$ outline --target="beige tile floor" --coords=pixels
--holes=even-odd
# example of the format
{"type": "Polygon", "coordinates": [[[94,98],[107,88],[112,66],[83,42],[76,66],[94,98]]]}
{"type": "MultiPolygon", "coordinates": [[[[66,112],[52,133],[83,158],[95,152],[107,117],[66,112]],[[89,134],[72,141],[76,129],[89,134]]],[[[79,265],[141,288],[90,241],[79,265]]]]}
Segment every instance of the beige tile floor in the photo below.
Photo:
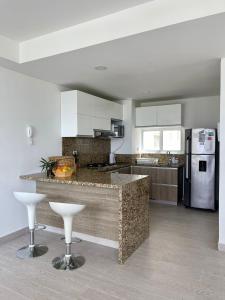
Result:
{"type": "Polygon", "coordinates": [[[170,299],[174,300],[207,299],[225,299],[225,253],[217,252],[218,226],[217,221],[218,215],[214,213],[198,211],[177,207],[151,205],[151,236],[129,259],[125,265],[118,265],[116,259],[117,255],[115,250],[83,241],[79,244],[73,245],[74,252],[84,255],[87,263],[81,268],[72,272],[57,271],[51,267],[51,259],[59,254],[63,253],[64,247],[58,235],[46,232],[37,232],[37,239],[42,243],[48,244],[49,252],[44,256],[31,260],[22,261],[15,258],[15,250],[27,243],[27,236],[21,237],[0,246],[0,299],[9,300],[35,299],[62,300],[72,299],[77,300],[116,300],[120,299],[133,300],[161,300],[170,299]]]}

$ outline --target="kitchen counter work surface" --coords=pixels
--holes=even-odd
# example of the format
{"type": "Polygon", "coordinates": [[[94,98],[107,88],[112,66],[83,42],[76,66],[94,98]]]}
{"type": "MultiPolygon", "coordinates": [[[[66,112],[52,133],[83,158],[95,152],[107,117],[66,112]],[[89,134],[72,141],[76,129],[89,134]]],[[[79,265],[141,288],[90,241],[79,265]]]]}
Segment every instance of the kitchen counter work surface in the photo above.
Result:
{"type": "Polygon", "coordinates": [[[100,172],[96,170],[92,170],[85,168],[80,168],[73,177],[65,178],[59,178],[55,177],[51,178],[47,178],[46,173],[40,173],[25,175],[20,176],[21,179],[34,181],[39,182],[44,182],[64,184],[70,184],[85,186],[92,186],[99,187],[116,189],[123,186],[142,179],[148,176],[144,175],[122,174],[107,172],[100,172]]]}
{"type": "Polygon", "coordinates": [[[135,164],[131,165],[134,166],[139,167],[137,166],[144,167],[159,168],[170,168],[170,169],[172,168],[177,169],[184,166],[184,164],[182,163],[178,163],[180,164],[169,164],[171,165],[167,164],[135,164]]]}

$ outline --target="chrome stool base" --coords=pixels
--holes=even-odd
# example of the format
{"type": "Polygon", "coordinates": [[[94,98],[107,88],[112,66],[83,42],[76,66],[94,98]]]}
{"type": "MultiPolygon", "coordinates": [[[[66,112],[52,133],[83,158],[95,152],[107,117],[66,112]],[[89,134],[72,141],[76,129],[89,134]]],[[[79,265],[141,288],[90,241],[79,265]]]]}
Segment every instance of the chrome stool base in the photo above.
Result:
{"type": "Polygon", "coordinates": [[[62,255],[61,257],[57,257],[52,260],[52,264],[55,269],[62,270],[74,270],[83,266],[85,262],[85,258],[81,256],[67,255],[62,255]]]}
{"type": "Polygon", "coordinates": [[[21,259],[32,258],[38,257],[43,255],[48,252],[48,247],[43,245],[35,245],[32,247],[29,246],[29,245],[21,248],[16,252],[16,257],[21,259]]]}

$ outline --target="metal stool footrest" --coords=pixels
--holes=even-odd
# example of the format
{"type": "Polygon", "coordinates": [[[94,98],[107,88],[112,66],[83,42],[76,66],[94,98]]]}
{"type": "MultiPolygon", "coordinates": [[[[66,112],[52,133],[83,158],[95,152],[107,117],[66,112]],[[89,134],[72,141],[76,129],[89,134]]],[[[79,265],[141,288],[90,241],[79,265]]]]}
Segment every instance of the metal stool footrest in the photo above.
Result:
{"type": "MultiPolygon", "coordinates": [[[[82,239],[76,238],[76,237],[72,239],[72,244],[74,244],[82,242],[82,239]]],[[[65,240],[65,237],[61,237],[61,240],[65,240]]]]}
{"type": "Polygon", "coordinates": [[[44,230],[47,228],[46,225],[38,223],[36,223],[35,226],[35,231],[44,230]]]}

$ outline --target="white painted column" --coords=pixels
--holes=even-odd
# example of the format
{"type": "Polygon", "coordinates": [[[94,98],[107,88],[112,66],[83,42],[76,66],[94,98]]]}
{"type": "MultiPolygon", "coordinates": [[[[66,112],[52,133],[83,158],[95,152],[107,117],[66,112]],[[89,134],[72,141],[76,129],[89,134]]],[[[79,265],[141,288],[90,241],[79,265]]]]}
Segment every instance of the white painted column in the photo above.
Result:
{"type": "Polygon", "coordinates": [[[118,154],[131,154],[136,153],[135,144],[135,104],[133,100],[129,99],[130,100],[124,100],[122,101],[123,107],[123,118],[125,130],[125,137],[122,139],[112,139],[111,144],[111,151],[118,154]]]}
{"type": "Polygon", "coordinates": [[[222,251],[225,251],[225,59],[224,57],[221,61],[221,82],[220,103],[220,176],[219,185],[220,183],[219,192],[219,238],[218,249],[222,251]]]}

